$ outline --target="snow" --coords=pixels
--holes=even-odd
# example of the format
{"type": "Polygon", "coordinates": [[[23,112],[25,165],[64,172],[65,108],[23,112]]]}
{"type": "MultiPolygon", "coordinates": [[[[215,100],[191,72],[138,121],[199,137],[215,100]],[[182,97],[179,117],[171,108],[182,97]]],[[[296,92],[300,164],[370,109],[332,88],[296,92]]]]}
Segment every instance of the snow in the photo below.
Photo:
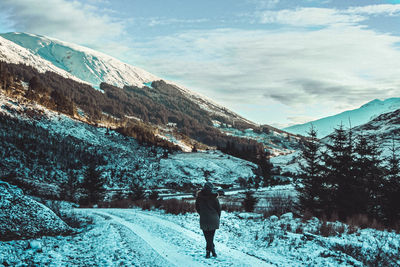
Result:
{"type": "Polygon", "coordinates": [[[161,159],[160,164],[161,175],[169,180],[178,180],[182,182],[197,184],[205,183],[206,177],[211,182],[218,184],[235,184],[237,179],[240,177],[247,179],[255,176],[253,170],[257,168],[255,164],[247,161],[224,154],[218,151],[206,151],[208,152],[186,153],[178,153],[171,155],[166,159],[161,159]]]}
{"type": "Polygon", "coordinates": [[[84,83],[84,81],[72,75],[68,72],[52,64],[53,63],[36,55],[27,49],[18,45],[13,42],[6,39],[0,36],[0,61],[4,61],[8,63],[19,64],[24,64],[33,67],[42,73],[48,71],[56,73],[66,78],[72,79],[79,82],[84,83]]]}
{"type": "Polygon", "coordinates": [[[94,224],[73,236],[59,237],[46,237],[35,239],[0,242],[0,264],[17,265],[36,265],[69,266],[75,265],[126,266],[373,266],[399,266],[400,260],[397,252],[400,247],[400,235],[393,232],[381,231],[370,229],[359,229],[351,233],[349,227],[338,222],[332,223],[333,227],[343,227],[343,233],[335,233],[325,238],[318,232],[322,222],[315,218],[305,221],[287,214],[280,216],[273,216],[264,219],[256,214],[230,213],[222,212],[220,228],[216,231],[215,246],[218,258],[205,259],[205,241],[199,226],[199,216],[194,213],[177,215],[165,214],[162,210],[144,211],[137,209],[77,209],[73,211],[80,216],[93,218],[94,224]],[[388,262],[374,263],[380,256],[388,262]],[[37,244],[31,249],[32,242],[37,244]]]}
{"type": "MultiPolygon", "coordinates": [[[[28,33],[15,33],[10,33],[0,34],[5,41],[7,38],[9,43],[14,42],[18,47],[22,46],[27,53],[36,55],[36,58],[42,57],[48,64],[50,61],[54,68],[61,69],[69,73],[71,77],[76,77],[91,84],[98,90],[100,82],[105,82],[120,87],[127,85],[131,85],[141,87],[146,86],[151,88],[151,82],[163,79],[146,71],[134,66],[122,62],[115,58],[92,49],[52,38],[28,33]]],[[[254,123],[246,119],[218,104],[205,96],[201,95],[171,81],[165,81],[173,85],[186,96],[197,104],[203,109],[214,115],[223,116],[231,120],[241,120],[253,125],[254,123]]],[[[41,66],[34,66],[38,68],[41,66]]]]}
{"type": "Polygon", "coordinates": [[[112,57],[94,50],[74,44],[43,36],[23,33],[8,33],[0,35],[5,38],[25,48],[37,56],[35,58],[42,58],[65,72],[91,84],[97,88],[102,81],[117,86],[122,87],[125,85],[132,85],[142,87],[144,83],[160,80],[160,78],[141,69],[122,62],[112,57]]]}
{"type": "Polygon", "coordinates": [[[264,145],[265,149],[267,149],[272,157],[277,157],[275,156],[290,154],[294,152],[298,149],[298,144],[299,138],[294,136],[288,136],[288,133],[283,132],[279,132],[271,130],[268,134],[264,132],[260,133],[256,133],[252,128],[241,130],[235,128],[230,125],[222,125],[222,123],[214,120],[213,122],[214,126],[227,135],[234,136],[242,138],[254,140],[264,145]]]}
{"type": "Polygon", "coordinates": [[[306,136],[312,124],[317,131],[317,137],[322,138],[332,133],[335,127],[336,128],[341,124],[348,129],[350,120],[351,126],[354,127],[366,123],[371,120],[384,113],[390,112],[400,108],[400,98],[390,98],[383,101],[376,99],[364,105],[357,109],[346,111],[336,115],[324,118],[303,124],[296,125],[285,128],[283,130],[294,134],[298,134],[306,136]]]}
{"type": "Polygon", "coordinates": [[[139,224],[130,222],[120,217],[112,215],[106,212],[96,211],[96,213],[102,215],[107,216],[117,223],[122,225],[126,227],[137,235],[141,238],[153,249],[161,256],[167,261],[173,264],[180,266],[202,266],[204,265],[194,262],[190,257],[183,254],[178,253],[179,248],[165,242],[157,236],[151,233],[141,226],[139,224]]]}
{"type": "MultiPolygon", "coordinates": [[[[8,240],[18,238],[29,238],[46,235],[55,235],[72,232],[72,230],[48,208],[42,204],[37,202],[23,194],[21,190],[4,182],[0,182],[0,234],[0,240],[8,240]]],[[[38,245],[34,243],[30,245],[34,249],[38,249],[38,245]]]]}
{"type": "MultiPolygon", "coordinates": [[[[1,40],[5,41],[0,43],[0,49],[4,50],[0,55],[0,60],[3,53],[7,62],[18,63],[25,63],[34,67],[41,71],[53,71],[65,77],[88,83],[100,91],[99,85],[102,81],[122,88],[124,85],[131,85],[141,87],[145,86],[150,87],[153,81],[161,80],[161,78],[139,68],[122,62],[112,57],[89,48],[47,37],[28,33],[6,33],[0,35],[1,40]]],[[[256,124],[225,108],[207,97],[186,88],[171,81],[166,82],[173,85],[187,97],[201,108],[209,113],[211,117],[220,116],[224,117],[233,124],[238,121],[244,122],[257,127],[256,124]]],[[[283,137],[273,138],[262,139],[262,142],[272,141],[269,149],[275,154],[279,154],[288,153],[287,149],[292,150],[290,142],[285,142],[283,137]],[[283,141],[281,145],[276,139],[283,141]],[[284,146],[283,150],[280,146],[284,146]]],[[[183,144],[178,144],[186,151],[187,147],[183,144]]],[[[259,139],[259,137],[247,137],[245,138],[259,139]]]]}
{"type": "MultiPolygon", "coordinates": [[[[12,117],[16,117],[22,120],[31,121],[30,117],[25,114],[32,110],[41,115],[40,120],[36,120],[36,125],[48,130],[50,133],[62,136],[72,136],[97,147],[96,150],[101,150],[108,157],[106,166],[102,168],[110,187],[121,187],[125,188],[128,181],[118,181],[112,177],[113,170],[135,173],[144,179],[148,187],[158,187],[170,183],[185,184],[202,184],[209,177],[210,181],[220,184],[234,184],[239,177],[247,179],[254,176],[253,170],[258,167],[253,163],[224,154],[218,151],[213,151],[193,153],[185,153],[179,152],[169,155],[167,159],[162,158],[163,150],[157,149],[156,154],[152,153],[150,147],[141,146],[132,138],[126,138],[112,130],[107,134],[107,129],[95,127],[69,117],[47,109],[42,106],[35,104],[22,103],[0,94],[0,113],[12,117]],[[135,171],[135,164],[141,167],[135,171]]],[[[26,169],[26,176],[40,181],[47,178],[42,176],[30,177],[34,172],[26,169]]],[[[14,158],[15,163],[20,161],[14,158]]],[[[51,181],[56,183],[61,181],[51,181]]]]}

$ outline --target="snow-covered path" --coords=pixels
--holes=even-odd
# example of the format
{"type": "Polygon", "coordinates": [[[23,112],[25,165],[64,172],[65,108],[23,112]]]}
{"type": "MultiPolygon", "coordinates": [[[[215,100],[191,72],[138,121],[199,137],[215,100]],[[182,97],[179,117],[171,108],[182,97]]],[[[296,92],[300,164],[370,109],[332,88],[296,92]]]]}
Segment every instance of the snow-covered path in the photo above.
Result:
{"type": "MultiPolygon", "coordinates": [[[[205,244],[204,237],[194,232],[184,228],[175,223],[161,218],[135,209],[130,209],[126,210],[122,209],[86,209],[81,211],[109,218],[111,223],[121,225],[125,227],[138,236],[159,255],[172,265],[181,266],[274,266],[262,260],[244,253],[240,251],[230,248],[223,244],[215,242],[218,258],[205,259],[205,244]]],[[[130,248],[134,251],[138,244],[132,243],[130,248]]]]}

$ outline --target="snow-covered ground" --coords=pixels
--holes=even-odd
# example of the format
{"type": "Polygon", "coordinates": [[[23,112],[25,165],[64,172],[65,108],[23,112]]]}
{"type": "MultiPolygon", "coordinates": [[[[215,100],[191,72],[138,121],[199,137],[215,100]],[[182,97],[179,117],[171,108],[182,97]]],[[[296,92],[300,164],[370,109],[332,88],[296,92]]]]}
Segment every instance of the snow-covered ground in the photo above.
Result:
{"type": "MultiPolygon", "coordinates": [[[[253,170],[258,167],[253,163],[215,151],[192,153],[177,152],[173,154],[169,154],[168,158],[162,158],[164,149],[139,145],[134,138],[126,138],[122,135],[114,131],[96,127],[71,118],[65,115],[54,112],[36,104],[24,103],[0,94],[0,114],[30,122],[35,121],[35,125],[47,130],[53,135],[58,135],[62,137],[72,136],[86,143],[96,147],[96,151],[101,152],[107,157],[107,165],[102,166],[103,174],[107,181],[109,187],[126,187],[129,181],[117,178],[115,173],[124,172],[135,173],[140,176],[146,178],[148,187],[159,187],[169,183],[184,184],[184,183],[201,184],[208,178],[217,184],[234,184],[239,177],[247,179],[255,176],[253,170]],[[40,114],[40,120],[31,118],[26,111],[32,111],[36,114],[40,114]]],[[[30,177],[31,170],[25,170],[23,176],[43,180],[43,176],[30,177]]],[[[17,162],[21,159],[11,158],[6,160],[17,162]]],[[[66,176],[61,173],[57,176],[66,176]]]]}
{"type": "Polygon", "coordinates": [[[255,176],[253,170],[258,169],[256,164],[224,154],[218,151],[207,151],[209,152],[185,153],[179,153],[169,156],[168,159],[160,159],[160,171],[161,175],[169,180],[179,180],[183,182],[189,183],[202,184],[207,177],[211,182],[219,184],[237,184],[237,179],[241,177],[247,179],[255,176]]]}
{"type": "Polygon", "coordinates": [[[84,81],[72,75],[68,72],[56,66],[51,62],[36,55],[29,50],[23,47],[18,45],[11,41],[0,36],[0,60],[10,63],[17,64],[24,64],[32,67],[36,69],[40,72],[44,72],[48,71],[56,73],[63,77],[75,80],[82,83],[86,83],[84,81]]]}
{"type": "Polygon", "coordinates": [[[247,214],[229,213],[223,212],[221,218],[221,228],[216,232],[215,243],[218,258],[205,259],[205,242],[200,229],[197,214],[173,215],[158,211],[144,211],[137,209],[80,209],[74,211],[84,216],[94,217],[94,224],[87,229],[73,236],[61,237],[44,237],[40,239],[0,242],[0,266],[30,266],[35,265],[68,266],[76,265],[81,266],[399,266],[400,235],[392,232],[383,232],[369,229],[359,230],[349,234],[347,225],[343,229],[344,233],[340,232],[324,238],[319,231],[321,224],[315,217],[303,223],[300,219],[292,218],[291,214],[284,214],[279,218],[275,216],[265,219],[259,216],[244,216],[247,214]],[[380,256],[388,261],[376,261],[380,256]]]}

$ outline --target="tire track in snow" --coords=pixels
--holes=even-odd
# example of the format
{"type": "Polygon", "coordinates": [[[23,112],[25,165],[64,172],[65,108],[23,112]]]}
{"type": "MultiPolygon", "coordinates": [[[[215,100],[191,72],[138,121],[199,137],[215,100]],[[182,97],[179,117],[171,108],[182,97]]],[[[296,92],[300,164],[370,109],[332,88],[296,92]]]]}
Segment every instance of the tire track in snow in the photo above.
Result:
{"type": "MultiPolygon", "coordinates": [[[[215,242],[216,247],[218,247],[219,255],[225,257],[223,258],[234,260],[235,266],[277,266],[263,260],[240,251],[228,247],[224,244],[217,242],[215,242]]],[[[196,233],[182,227],[170,221],[162,219],[156,216],[149,215],[137,210],[118,210],[119,213],[127,213],[127,214],[141,217],[145,221],[150,221],[159,225],[161,225],[180,233],[189,238],[200,244],[204,243],[204,237],[196,233]]],[[[216,261],[221,260],[221,256],[220,258],[215,259],[216,261]]],[[[228,264],[228,262],[219,262],[224,263],[228,264]]],[[[231,266],[233,265],[229,264],[231,266]]]]}
{"type": "Polygon", "coordinates": [[[96,214],[110,217],[113,221],[117,223],[126,227],[138,236],[140,237],[161,256],[169,262],[177,266],[204,266],[200,262],[194,261],[190,256],[184,255],[177,253],[177,249],[174,245],[168,244],[160,238],[154,235],[141,226],[135,223],[129,222],[118,216],[116,216],[104,211],[94,210],[93,213],[96,214]]]}

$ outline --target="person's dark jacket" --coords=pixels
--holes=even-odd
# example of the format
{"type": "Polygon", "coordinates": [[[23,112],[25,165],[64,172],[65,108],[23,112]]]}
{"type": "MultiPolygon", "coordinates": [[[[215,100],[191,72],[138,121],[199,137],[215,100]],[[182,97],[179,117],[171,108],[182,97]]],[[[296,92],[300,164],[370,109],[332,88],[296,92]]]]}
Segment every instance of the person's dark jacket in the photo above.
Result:
{"type": "Polygon", "coordinates": [[[202,230],[209,231],[219,229],[220,218],[221,214],[221,209],[220,204],[218,200],[218,193],[202,190],[198,192],[196,200],[196,210],[200,216],[200,227],[202,230]]]}

